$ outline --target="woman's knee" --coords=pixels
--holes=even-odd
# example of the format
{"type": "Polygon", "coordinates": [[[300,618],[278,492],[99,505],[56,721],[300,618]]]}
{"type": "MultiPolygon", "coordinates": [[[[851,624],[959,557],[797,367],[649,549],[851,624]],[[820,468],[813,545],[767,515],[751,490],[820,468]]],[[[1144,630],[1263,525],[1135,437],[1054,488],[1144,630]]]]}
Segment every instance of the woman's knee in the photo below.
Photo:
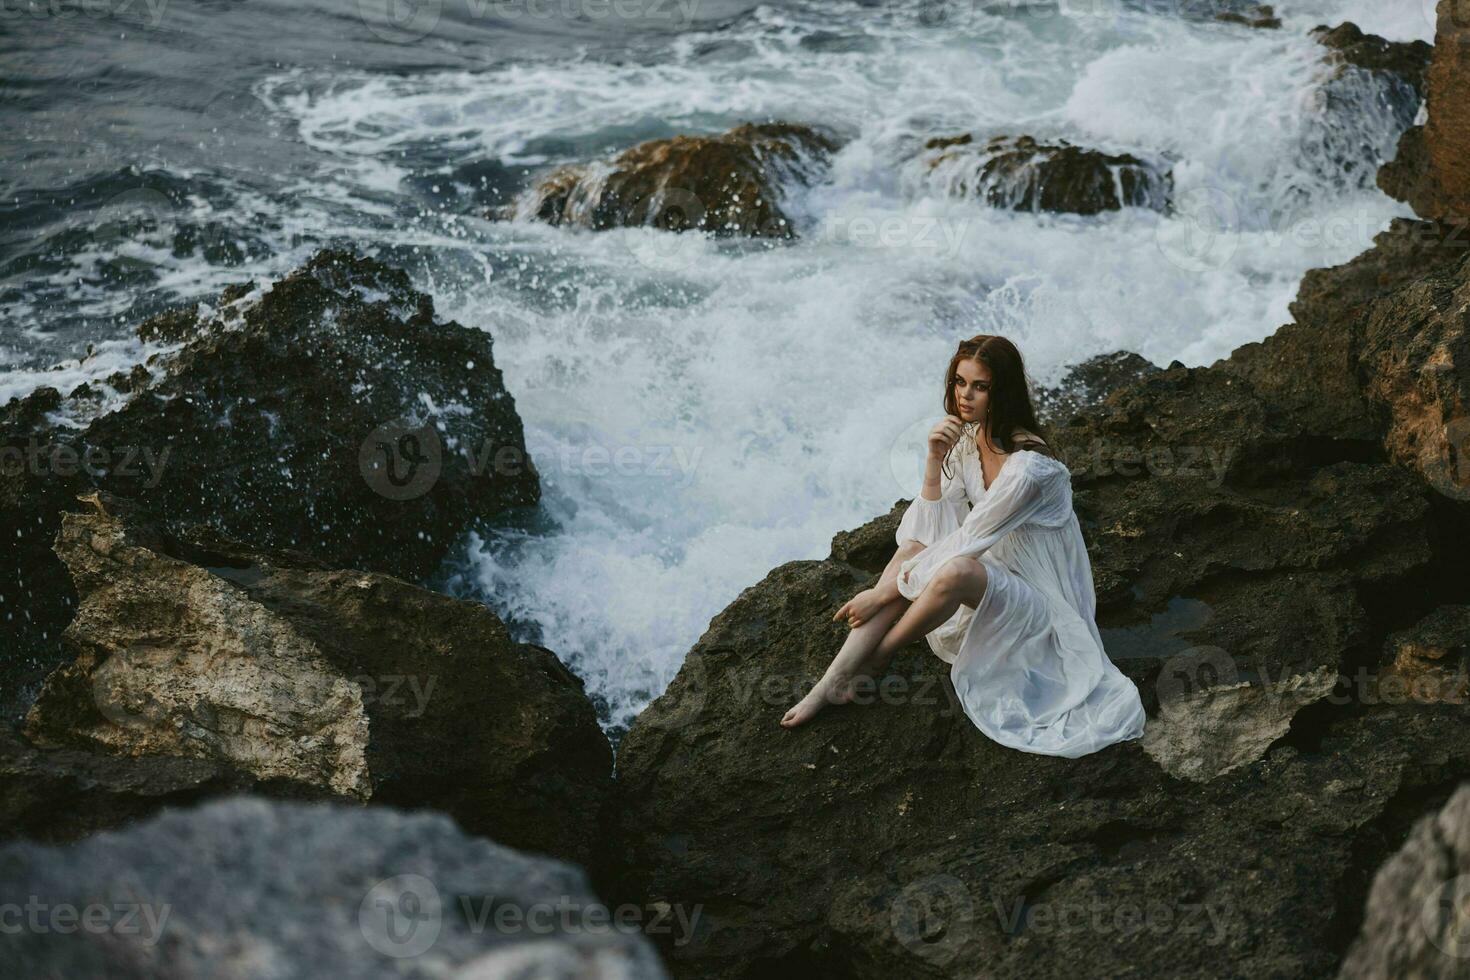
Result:
{"type": "Polygon", "coordinates": [[[897,551],[906,557],[910,557],[915,554],[923,550],[927,547],[923,542],[911,538],[903,541],[898,547],[897,551]]]}
{"type": "Polygon", "coordinates": [[[946,589],[961,593],[965,599],[977,599],[982,595],[987,584],[987,574],[983,563],[974,558],[966,556],[957,556],[948,560],[936,571],[934,580],[946,589]]]}

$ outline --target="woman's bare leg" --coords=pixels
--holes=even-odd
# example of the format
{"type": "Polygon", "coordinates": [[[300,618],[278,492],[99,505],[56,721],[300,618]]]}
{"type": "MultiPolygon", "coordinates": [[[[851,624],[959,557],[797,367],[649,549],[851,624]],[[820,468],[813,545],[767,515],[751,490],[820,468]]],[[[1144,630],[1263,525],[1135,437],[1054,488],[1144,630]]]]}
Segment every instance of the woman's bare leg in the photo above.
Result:
{"type": "MultiPolygon", "coordinates": [[[[851,681],[863,673],[862,664],[873,652],[890,626],[899,618],[909,601],[900,597],[886,605],[867,622],[852,630],[825,673],[806,696],[786,713],[781,722],[784,727],[795,727],[810,719],[825,705],[844,703],[852,698],[851,681]]],[[[902,562],[921,552],[925,546],[918,541],[910,540],[901,545],[880,575],[878,584],[883,585],[895,579],[902,562]]]]}
{"type": "Polygon", "coordinates": [[[866,668],[874,673],[883,671],[897,651],[947,622],[961,604],[977,609],[988,586],[988,575],[983,562],[969,557],[951,558],[940,568],[917,598],[909,605],[904,614],[885,634],[873,651],[866,668]]]}
{"type": "MultiPolygon", "coordinates": [[[[988,585],[986,568],[977,558],[952,558],[936,573],[919,597],[911,603],[901,597],[887,604],[868,622],[853,630],[823,677],[801,701],[787,712],[780,723],[785,727],[793,728],[809,720],[825,705],[844,703],[852,698],[851,682],[857,676],[874,676],[883,672],[897,651],[948,621],[961,603],[977,609],[988,585]]],[[[885,569],[884,575],[895,574],[905,556],[898,553],[885,569]]],[[[909,556],[922,550],[922,546],[909,551],[909,556]]]]}

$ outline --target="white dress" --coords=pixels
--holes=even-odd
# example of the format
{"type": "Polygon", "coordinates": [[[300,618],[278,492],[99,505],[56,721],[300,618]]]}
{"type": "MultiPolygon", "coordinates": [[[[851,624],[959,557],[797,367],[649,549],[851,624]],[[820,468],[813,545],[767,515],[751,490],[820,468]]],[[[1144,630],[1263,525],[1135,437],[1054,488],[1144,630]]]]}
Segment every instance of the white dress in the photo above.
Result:
{"type": "Polygon", "coordinates": [[[901,595],[915,600],[945,561],[960,554],[977,558],[987,566],[988,586],[977,608],[961,605],[953,616],[925,637],[934,653],[951,665],[951,678],[964,712],[983,733],[1001,744],[1032,753],[1077,757],[1144,734],[1145,713],[1137,687],[1108,659],[1095,620],[1095,593],[1090,563],[1072,503],[1071,475],[1066,463],[1024,448],[1009,454],[988,490],[984,484],[978,451],[968,427],[949,462],[954,476],[941,476],[941,500],[930,501],[917,494],[900,521],[895,540],[918,539],[926,550],[902,563],[897,584],[901,595]]]}

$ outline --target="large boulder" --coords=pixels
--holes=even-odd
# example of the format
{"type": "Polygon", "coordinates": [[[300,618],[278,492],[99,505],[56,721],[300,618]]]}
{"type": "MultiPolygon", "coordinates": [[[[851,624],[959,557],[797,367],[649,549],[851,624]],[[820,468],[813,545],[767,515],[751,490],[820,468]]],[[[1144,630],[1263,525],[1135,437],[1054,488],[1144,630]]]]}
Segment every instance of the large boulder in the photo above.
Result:
{"type": "Polygon", "coordinates": [[[829,617],[890,558],[900,508],[836,539],[829,559],[781,565],[712,620],[667,691],[636,720],[621,746],[617,768],[627,896],[706,907],[692,942],[666,950],[676,976],[741,978],[754,968],[841,977],[940,976],[1124,975],[1144,962],[1160,974],[1292,977],[1332,973],[1358,929],[1371,875],[1426,806],[1439,805],[1470,772],[1470,719],[1446,682],[1429,695],[1394,678],[1463,646],[1463,555],[1470,550],[1470,503],[1444,468],[1448,428],[1467,379],[1456,312],[1466,306],[1470,269],[1442,226],[1401,221],[1368,254],[1304,287],[1298,323],[1207,368],[1174,365],[1117,388],[1097,405],[1053,424],[1053,444],[1072,469],[1076,503],[1092,562],[1101,630],[1112,659],[1139,685],[1149,717],[1144,738],[1073,760],[1015,752],[985,739],[959,710],[943,664],[917,643],[849,706],[831,707],[794,732],[777,721],[828,664],[846,632],[829,617]]]}
{"type": "Polygon", "coordinates": [[[956,197],[975,197],[994,207],[1026,211],[1067,212],[1088,215],[1129,206],[1168,210],[1173,178],[1165,168],[1130,154],[1111,154],[1074,145],[1065,140],[1045,144],[1029,136],[995,136],[979,143],[972,134],[928,139],[918,160],[921,181],[956,197]]]}
{"type": "Polygon", "coordinates": [[[1095,356],[1071,366],[1055,386],[1039,386],[1032,394],[1039,421],[1044,426],[1057,424],[1088,408],[1098,405],[1108,394],[1130,383],[1160,371],[1159,367],[1136,353],[1122,350],[1095,356]]]}
{"type": "Polygon", "coordinates": [[[174,346],[131,371],[63,394],[46,388],[0,409],[0,535],[8,544],[0,565],[0,632],[7,714],[14,717],[41,673],[58,663],[57,637],[70,619],[76,597],[51,547],[63,511],[78,493],[94,487],[137,500],[165,520],[206,523],[263,547],[291,547],[339,567],[362,568],[417,580],[431,574],[459,536],[476,520],[493,519],[539,500],[538,474],[526,454],[522,425],[495,361],[489,333],[436,319],[430,298],[413,290],[405,273],[376,261],[328,249],[262,292],[228,288],[214,305],[165,313],[140,325],[140,334],[174,346]]]}
{"type": "Polygon", "coordinates": [[[1362,928],[1338,974],[1339,980],[1377,980],[1388,977],[1412,977],[1427,980],[1461,980],[1470,975],[1470,938],[1465,934],[1467,898],[1470,894],[1470,784],[1462,784],[1444,806],[1427,814],[1415,824],[1403,846],[1377,872],[1368,899],[1362,928]]]}
{"type": "Polygon", "coordinates": [[[685,929],[689,922],[647,907],[609,906],[598,899],[581,870],[467,834],[445,815],[239,797],[166,812],[127,830],[103,833],[63,849],[18,842],[0,849],[7,896],[26,896],[0,940],[7,976],[134,979],[206,976],[300,978],[386,976],[470,980],[533,977],[561,980],[660,980],[664,971],[644,934],[685,929]]]}
{"type": "Polygon", "coordinates": [[[715,136],[682,136],[646,141],[623,152],[609,161],[563,166],[549,172],[507,209],[492,212],[492,217],[515,217],[600,230],[649,226],[671,231],[701,230],[715,235],[786,239],[797,237],[792,221],[782,207],[789,185],[808,183],[825,168],[838,143],[832,135],[816,127],[787,123],[745,123],[715,136]]]}
{"type": "Polygon", "coordinates": [[[25,733],[37,746],[108,752],[136,759],[172,756],[204,760],[301,793],[444,810],[471,832],[587,865],[600,865],[613,755],[580,682],[545,648],[512,642],[502,621],[482,604],[445,597],[378,573],[332,569],[303,555],[247,548],[202,525],[173,533],[154,525],[132,523],[123,504],[94,494],[87,513],[67,513],[56,545],[81,594],[81,606],[63,637],[77,659],[52,672],[26,718],[25,733]]]}

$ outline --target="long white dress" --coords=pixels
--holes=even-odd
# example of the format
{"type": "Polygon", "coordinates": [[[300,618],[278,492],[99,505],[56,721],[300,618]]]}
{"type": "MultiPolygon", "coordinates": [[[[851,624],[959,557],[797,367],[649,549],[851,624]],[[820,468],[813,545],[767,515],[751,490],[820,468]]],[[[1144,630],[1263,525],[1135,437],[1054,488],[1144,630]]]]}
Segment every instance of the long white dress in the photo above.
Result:
{"type": "Polygon", "coordinates": [[[1095,593],[1090,563],[1072,503],[1071,475],[1066,463],[1024,448],[1010,453],[989,488],[985,487],[977,448],[968,428],[951,458],[952,476],[941,476],[941,500],[930,501],[917,494],[905,512],[895,535],[898,543],[914,538],[928,546],[901,566],[897,585],[901,595],[915,600],[946,561],[960,554],[977,558],[986,565],[989,585],[977,608],[961,605],[950,619],[926,635],[931,650],[951,666],[951,679],[965,713],[982,732],[1003,745],[1033,753],[1077,757],[1144,734],[1145,713],[1137,687],[1108,659],[1095,620],[1095,593]]]}

